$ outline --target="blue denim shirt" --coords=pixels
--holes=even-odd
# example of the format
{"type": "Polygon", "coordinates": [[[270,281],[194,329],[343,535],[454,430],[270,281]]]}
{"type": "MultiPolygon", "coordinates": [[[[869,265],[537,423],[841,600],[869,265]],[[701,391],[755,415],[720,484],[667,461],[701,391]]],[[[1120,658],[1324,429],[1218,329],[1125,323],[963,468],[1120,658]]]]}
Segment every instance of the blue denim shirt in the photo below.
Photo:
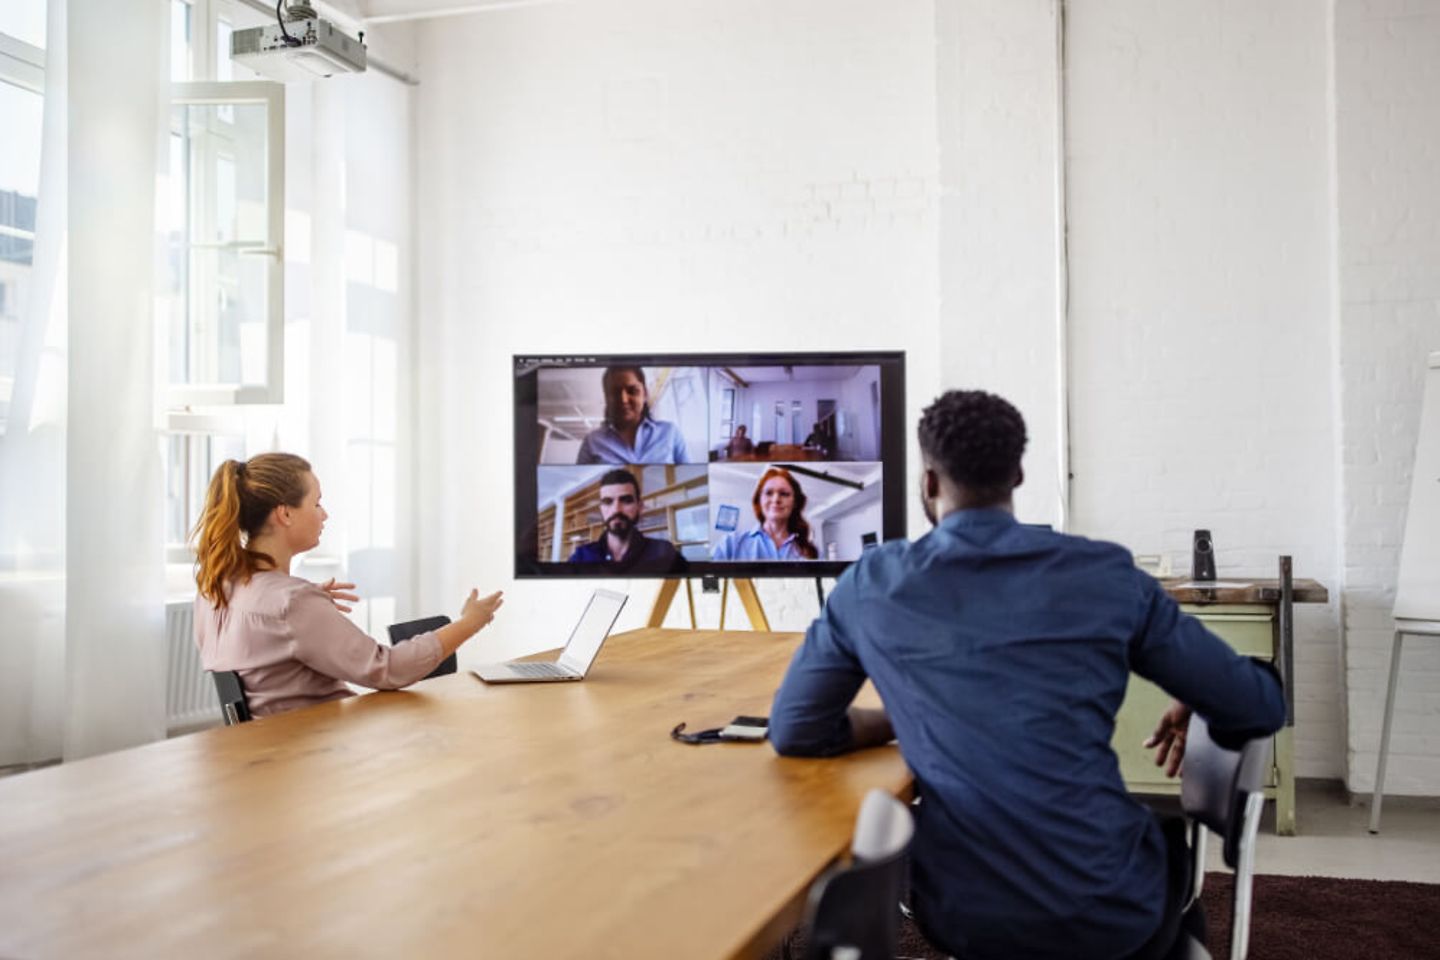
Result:
{"type": "Polygon", "coordinates": [[[797,546],[797,535],[791,534],[777,548],[770,536],[760,527],[748,531],[732,533],[714,546],[711,560],[805,560],[797,546]]]}
{"type": "Polygon", "coordinates": [[[1158,928],[1165,900],[1166,850],[1154,816],[1128,795],[1110,741],[1131,670],[1155,682],[1207,718],[1218,742],[1273,732],[1284,723],[1284,696],[1274,671],[1235,652],[1179,608],[1121,547],[1018,524],[1007,510],[966,510],[948,514],[933,532],[912,543],[891,542],[869,551],[843,575],[795,656],[771,709],[770,736],[777,751],[789,755],[830,755],[854,745],[845,710],[866,678],[873,680],[921,793],[912,863],[916,916],[944,947],[970,960],[1008,957],[1120,957],[1139,947],[1158,928]]]}
{"type": "Polygon", "coordinates": [[[588,433],[582,443],[576,460],[576,464],[678,464],[688,462],[684,437],[674,423],[646,418],[641,422],[637,431],[635,447],[631,448],[616,431],[606,424],[588,433]]]}

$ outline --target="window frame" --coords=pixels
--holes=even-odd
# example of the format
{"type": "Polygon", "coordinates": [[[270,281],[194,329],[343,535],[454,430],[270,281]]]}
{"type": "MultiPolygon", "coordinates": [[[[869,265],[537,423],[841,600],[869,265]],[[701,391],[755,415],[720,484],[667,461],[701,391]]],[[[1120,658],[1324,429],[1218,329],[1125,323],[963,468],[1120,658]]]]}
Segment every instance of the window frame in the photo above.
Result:
{"type": "Polygon", "coordinates": [[[187,250],[208,249],[233,250],[242,255],[266,256],[266,380],[260,384],[193,383],[183,384],[166,381],[164,388],[167,419],[179,410],[207,407],[283,403],[284,386],[284,296],[285,130],[284,85],[270,81],[193,81],[171,83],[171,106],[263,105],[266,109],[266,238],[262,241],[231,241],[224,243],[188,243],[187,250]]]}
{"type": "Polygon", "coordinates": [[[44,50],[4,33],[0,33],[0,81],[7,82],[43,96],[46,55],[44,50]]]}

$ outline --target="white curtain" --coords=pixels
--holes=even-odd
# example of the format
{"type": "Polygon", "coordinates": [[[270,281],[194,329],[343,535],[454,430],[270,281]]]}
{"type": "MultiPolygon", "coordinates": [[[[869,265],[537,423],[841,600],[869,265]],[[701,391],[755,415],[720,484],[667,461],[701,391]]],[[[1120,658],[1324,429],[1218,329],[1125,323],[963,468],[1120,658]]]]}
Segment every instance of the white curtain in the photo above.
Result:
{"type": "Polygon", "coordinates": [[[33,297],[25,319],[12,415],[0,451],[0,560],[7,568],[0,584],[0,764],[77,758],[165,736],[162,537],[155,395],[153,302],[155,190],[161,111],[167,89],[166,6],[158,2],[116,4],[111,0],[50,0],[40,188],[37,215],[33,297]]]}
{"type": "Polygon", "coordinates": [[[23,313],[8,426],[0,441],[0,765],[32,763],[59,757],[63,741],[65,645],[64,597],[66,394],[65,344],[66,340],[66,78],[66,0],[49,0],[47,18],[47,66],[43,99],[41,160],[30,296],[23,313]]]}
{"type": "Polygon", "coordinates": [[[66,590],[67,710],[64,756],[68,759],[162,738],[165,733],[165,681],[161,471],[156,433],[155,329],[153,292],[155,269],[155,193],[162,111],[168,98],[167,5],[157,2],[116,4],[111,0],[68,0],[69,368],[66,491],[66,590]]]}

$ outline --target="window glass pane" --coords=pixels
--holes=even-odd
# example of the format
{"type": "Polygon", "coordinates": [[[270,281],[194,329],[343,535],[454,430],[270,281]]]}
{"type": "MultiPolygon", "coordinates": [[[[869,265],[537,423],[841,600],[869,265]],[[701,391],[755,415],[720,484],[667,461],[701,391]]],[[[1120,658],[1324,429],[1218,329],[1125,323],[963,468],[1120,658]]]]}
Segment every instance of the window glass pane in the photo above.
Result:
{"type": "Polygon", "coordinates": [[[3,0],[0,4],[0,33],[4,33],[24,42],[43,49],[46,41],[46,0],[3,0]]]}
{"type": "Polygon", "coordinates": [[[167,336],[166,370],[169,382],[185,382],[188,374],[189,331],[187,308],[189,251],[186,140],[180,133],[171,132],[167,173],[157,184],[157,228],[162,238],[163,257],[158,276],[156,296],[160,323],[167,336]]]}
{"type": "Polygon", "coordinates": [[[683,542],[690,542],[706,544],[708,535],[708,506],[704,504],[699,504],[694,506],[683,508],[675,512],[676,528],[676,538],[683,542]]]}
{"type": "Polygon", "coordinates": [[[183,325],[170,327],[172,382],[198,384],[260,384],[267,376],[267,274],[273,259],[256,251],[279,241],[268,236],[266,162],[267,110],[262,104],[176,106],[171,128],[182,142],[171,150],[174,168],[183,172],[185,185],[170,185],[175,204],[186,202],[185,228],[171,227],[177,254],[165,294],[171,310],[183,310],[183,325]],[[188,254],[178,258],[182,243],[188,254]]]}
{"type": "Polygon", "coordinates": [[[0,435],[5,432],[19,359],[20,329],[30,291],[39,172],[42,117],[42,99],[40,95],[6,83],[0,82],[0,156],[0,435]]]}
{"type": "Polygon", "coordinates": [[[164,513],[167,545],[184,545],[200,514],[209,482],[216,468],[226,459],[245,459],[245,449],[243,437],[224,435],[172,434],[165,439],[165,477],[166,489],[164,513]]]}
{"type": "Polygon", "coordinates": [[[185,0],[172,0],[170,12],[170,43],[171,81],[182,82],[192,79],[191,6],[185,0]]]}
{"type": "Polygon", "coordinates": [[[233,79],[232,61],[230,56],[232,28],[227,21],[220,18],[217,22],[216,53],[216,80],[225,82],[233,79]]]}
{"type": "MultiPolygon", "coordinates": [[[[234,79],[230,53],[232,28],[227,20],[217,19],[216,54],[216,81],[228,82],[234,79]]],[[[217,117],[225,123],[234,123],[234,109],[228,105],[222,105],[217,108],[217,117]]]]}

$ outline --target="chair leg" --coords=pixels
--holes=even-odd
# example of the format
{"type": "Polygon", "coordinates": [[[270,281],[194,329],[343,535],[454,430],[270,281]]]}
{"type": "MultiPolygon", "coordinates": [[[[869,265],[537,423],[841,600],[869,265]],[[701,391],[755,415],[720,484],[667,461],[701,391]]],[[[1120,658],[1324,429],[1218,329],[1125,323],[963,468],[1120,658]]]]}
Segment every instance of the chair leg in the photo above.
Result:
{"type": "Polygon", "coordinates": [[[1372,797],[1369,833],[1378,834],[1384,782],[1392,724],[1394,703],[1397,687],[1403,635],[1402,630],[1396,630],[1394,636],[1385,708],[1375,781],[1372,797]]]}
{"type": "Polygon", "coordinates": [[[1203,891],[1207,852],[1207,828],[1197,820],[1189,823],[1190,839],[1190,847],[1192,859],[1192,872],[1190,880],[1190,888],[1184,904],[1184,910],[1188,911],[1203,891]]]}
{"type": "Polygon", "coordinates": [[[1234,880],[1234,896],[1232,902],[1232,927],[1231,960],[1245,960],[1248,949],[1255,853],[1259,823],[1264,804],[1264,793],[1258,791],[1247,796],[1242,824],[1242,835],[1239,847],[1234,880]]]}

